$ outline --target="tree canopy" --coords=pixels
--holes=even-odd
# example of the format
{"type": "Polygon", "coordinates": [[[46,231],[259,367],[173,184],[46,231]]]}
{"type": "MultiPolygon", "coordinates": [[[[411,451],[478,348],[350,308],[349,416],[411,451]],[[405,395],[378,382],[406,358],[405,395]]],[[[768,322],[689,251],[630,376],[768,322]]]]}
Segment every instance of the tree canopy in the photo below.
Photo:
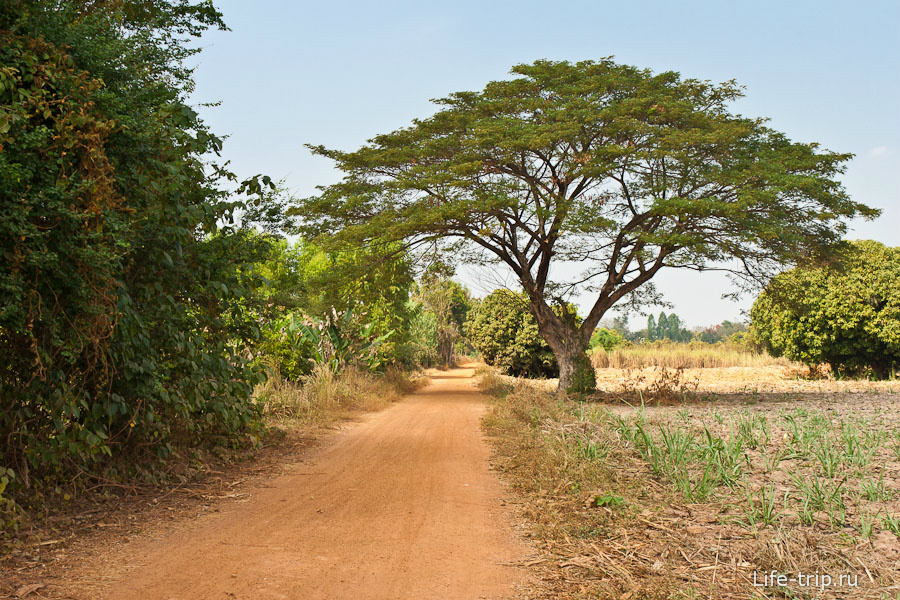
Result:
{"type": "Polygon", "coordinates": [[[783,264],[810,259],[840,240],[846,218],[877,215],[877,211],[850,199],[836,178],[851,155],[821,150],[816,144],[797,143],[765,125],[765,120],[732,115],[727,106],[742,94],[735,82],[716,84],[682,77],[676,72],[653,73],[606,59],[574,63],[543,60],[513,67],[511,80],[491,82],[481,92],[460,92],[436,101],[440,111],[405,128],[376,137],[352,153],[313,145],[313,153],[333,159],[345,178],[291,209],[305,220],[305,232],[328,235],[336,242],[375,246],[400,240],[410,250],[433,242],[450,248],[459,260],[482,264],[503,264],[512,270],[527,295],[541,333],[561,363],[561,388],[570,387],[576,369],[585,368],[584,350],[601,317],[617,302],[654,299],[651,279],[662,267],[729,269],[745,277],[762,278],[783,264]],[[590,309],[580,325],[555,314],[550,308],[577,293],[591,294],[590,309]],[[567,278],[564,263],[576,264],[582,272],[567,278]]]}
{"type": "Polygon", "coordinates": [[[853,375],[871,373],[883,379],[900,366],[900,248],[891,248],[874,241],[853,241],[847,253],[836,264],[817,267],[799,267],[778,275],[756,301],[751,310],[753,338],[775,356],[782,356],[811,365],[828,363],[835,371],[853,375]]]}
{"type": "Polygon", "coordinates": [[[527,298],[523,294],[504,289],[497,289],[476,303],[469,315],[466,325],[466,333],[469,341],[478,351],[482,359],[488,364],[499,368],[511,375],[531,377],[556,376],[559,371],[554,355],[539,333],[537,323],[530,312],[527,298]]]}

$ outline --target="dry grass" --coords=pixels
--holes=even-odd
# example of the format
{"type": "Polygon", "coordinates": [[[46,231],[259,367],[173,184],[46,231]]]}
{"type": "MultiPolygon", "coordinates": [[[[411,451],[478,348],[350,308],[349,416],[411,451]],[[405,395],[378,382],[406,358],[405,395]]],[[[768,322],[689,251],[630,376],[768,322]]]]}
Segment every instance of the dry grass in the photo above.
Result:
{"type": "Polygon", "coordinates": [[[355,412],[378,410],[398,400],[403,396],[427,383],[427,377],[420,373],[407,373],[397,370],[389,370],[383,374],[369,373],[350,367],[336,374],[325,365],[317,365],[310,374],[299,381],[291,381],[280,377],[277,373],[255,390],[255,397],[263,403],[264,414],[269,424],[286,424],[294,427],[310,425],[325,425],[355,412]]]}
{"type": "MultiPolygon", "coordinates": [[[[482,384],[500,393],[485,423],[495,443],[497,466],[522,498],[521,506],[541,554],[526,561],[544,584],[534,595],[543,598],[653,599],[700,598],[857,598],[895,600],[900,590],[900,412],[896,408],[898,382],[850,382],[802,382],[801,387],[824,386],[795,392],[795,381],[785,373],[769,378],[773,393],[747,393],[742,377],[725,385],[717,374],[695,373],[698,380],[696,400],[674,406],[607,405],[560,400],[548,392],[546,382],[523,382],[488,374],[482,384]],[[789,584],[786,588],[753,586],[753,572],[759,577],[773,569],[784,574],[815,573],[834,575],[834,584],[826,590],[789,584]],[[838,575],[855,576],[859,587],[837,586],[838,575]]],[[[626,371],[617,371],[619,379],[609,387],[627,388],[626,371]]]]}
{"type": "Polygon", "coordinates": [[[678,343],[659,341],[617,348],[609,352],[598,349],[591,354],[591,362],[596,369],[612,368],[621,369],[639,369],[648,367],[687,368],[743,367],[786,366],[793,364],[785,358],[774,358],[764,353],[755,353],[741,347],[722,343],[710,344],[702,342],[678,343]]]}
{"type": "MultiPolygon", "coordinates": [[[[680,370],[680,378],[701,398],[707,397],[712,399],[722,394],[798,394],[869,393],[873,392],[900,393],[900,380],[870,381],[817,376],[811,379],[807,367],[769,365],[758,367],[686,368],[680,370]]],[[[657,380],[666,376],[666,367],[649,367],[641,369],[598,369],[596,373],[598,390],[613,393],[621,392],[629,387],[645,388],[651,386],[657,380]]]]}

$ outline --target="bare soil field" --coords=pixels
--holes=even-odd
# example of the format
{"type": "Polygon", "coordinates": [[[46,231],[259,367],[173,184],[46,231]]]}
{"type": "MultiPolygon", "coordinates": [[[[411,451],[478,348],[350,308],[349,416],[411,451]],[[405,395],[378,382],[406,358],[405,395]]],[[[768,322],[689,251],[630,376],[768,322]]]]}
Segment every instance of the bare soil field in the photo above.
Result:
{"type": "Polygon", "coordinates": [[[517,382],[488,373],[482,383],[498,397],[485,425],[495,441],[496,464],[520,495],[531,534],[545,553],[535,565],[542,583],[534,594],[548,598],[864,598],[895,600],[900,593],[900,382],[802,380],[787,366],[668,370],[598,370],[602,402],[559,400],[547,392],[555,382],[517,382]]]}

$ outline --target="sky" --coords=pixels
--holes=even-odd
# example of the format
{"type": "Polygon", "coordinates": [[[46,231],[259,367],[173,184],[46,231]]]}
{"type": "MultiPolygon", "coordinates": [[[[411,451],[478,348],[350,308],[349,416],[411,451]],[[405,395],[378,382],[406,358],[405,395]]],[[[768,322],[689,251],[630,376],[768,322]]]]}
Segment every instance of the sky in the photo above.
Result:
{"type": "MultiPolygon", "coordinates": [[[[341,177],[327,159],[310,155],[305,142],[346,150],[356,149],[377,134],[389,132],[435,112],[429,100],[464,90],[481,90],[488,81],[508,78],[510,66],[543,58],[574,61],[614,56],[616,61],[658,71],[676,70],[686,77],[719,82],[734,79],[747,88],[745,97],[734,104],[733,112],[753,117],[769,117],[771,126],[799,142],[819,142],[825,149],[856,154],[841,179],[853,199],[884,210],[875,222],[853,222],[848,239],[875,239],[892,246],[900,246],[900,1],[720,1],[470,2],[301,2],[285,0],[217,0],[230,31],[204,34],[196,63],[194,104],[221,103],[198,109],[216,134],[227,136],[223,154],[240,177],[263,173],[284,181],[291,192],[299,196],[314,195],[316,186],[334,183],[341,177]]],[[[740,317],[752,303],[752,295],[736,301],[721,298],[733,288],[722,273],[660,272],[655,279],[660,291],[688,326],[705,326],[740,317]]],[[[461,270],[458,277],[483,296],[502,276],[461,270]]]]}

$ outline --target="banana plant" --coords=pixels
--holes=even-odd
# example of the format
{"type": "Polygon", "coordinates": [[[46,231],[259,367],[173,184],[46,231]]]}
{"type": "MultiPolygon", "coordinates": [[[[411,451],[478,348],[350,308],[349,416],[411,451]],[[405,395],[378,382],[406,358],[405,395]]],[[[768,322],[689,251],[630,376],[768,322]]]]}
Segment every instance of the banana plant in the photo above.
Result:
{"type": "Polygon", "coordinates": [[[310,343],[315,348],[312,361],[319,364],[327,364],[335,373],[351,362],[364,362],[369,369],[377,369],[382,361],[375,355],[374,350],[388,339],[395,331],[391,330],[380,336],[372,338],[375,323],[365,324],[357,336],[352,335],[353,310],[349,310],[339,317],[335,315],[334,322],[324,321],[313,321],[312,325],[302,322],[295,314],[291,314],[287,328],[290,335],[300,337],[310,343]]]}

